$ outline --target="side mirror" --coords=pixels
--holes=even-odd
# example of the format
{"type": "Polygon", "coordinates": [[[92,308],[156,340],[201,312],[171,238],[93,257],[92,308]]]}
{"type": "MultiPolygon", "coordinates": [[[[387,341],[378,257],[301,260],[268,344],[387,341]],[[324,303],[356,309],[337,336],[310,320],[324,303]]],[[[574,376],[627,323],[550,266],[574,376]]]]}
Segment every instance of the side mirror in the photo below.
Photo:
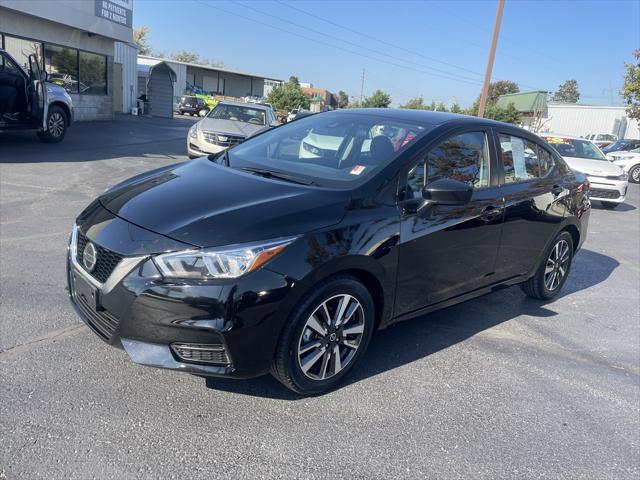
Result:
{"type": "Polygon", "coordinates": [[[422,191],[422,195],[423,199],[434,204],[445,205],[466,205],[471,199],[473,191],[472,187],[466,183],[451,179],[439,179],[425,186],[422,191]]]}

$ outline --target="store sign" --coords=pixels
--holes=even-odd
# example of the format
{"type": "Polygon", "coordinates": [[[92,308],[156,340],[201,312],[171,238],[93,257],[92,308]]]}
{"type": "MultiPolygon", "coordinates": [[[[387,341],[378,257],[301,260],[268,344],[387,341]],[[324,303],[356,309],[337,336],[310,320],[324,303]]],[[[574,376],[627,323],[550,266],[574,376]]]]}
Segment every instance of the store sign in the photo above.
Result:
{"type": "Polygon", "coordinates": [[[95,14],[96,16],[130,28],[132,27],[132,20],[133,0],[95,0],[95,14]]]}

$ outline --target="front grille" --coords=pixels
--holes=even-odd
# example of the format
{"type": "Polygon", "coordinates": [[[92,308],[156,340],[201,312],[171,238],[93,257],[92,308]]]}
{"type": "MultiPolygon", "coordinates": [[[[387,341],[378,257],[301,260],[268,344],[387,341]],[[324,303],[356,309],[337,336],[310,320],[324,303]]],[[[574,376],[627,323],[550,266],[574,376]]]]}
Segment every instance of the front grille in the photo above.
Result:
{"type": "Polygon", "coordinates": [[[203,131],[203,135],[205,140],[209,143],[220,146],[226,147],[230,147],[241,143],[245,140],[245,136],[239,136],[219,134],[215,132],[207,131],[203,131]]]}
{"type": "Polygon", "coordinates": [[[228,356],[225,349],[224,345],[220,344],[201,344],[179,343],[171,343],[171,348],[180,360],[190,363],[205,363],[221,365],[229,365],[230,363],[228,356]]]}
{"type": "MultiPolygon", "coordinates": [[[[93,270],[88,273],[101,282],[105,282],[109,277],[114,269],[123,258],[123,256],[119,254],[98,245],[94,243],[97,253],[97,258],[96,265],[93,270]]],[[[77,239],[77,262],[84,267],[83,260],[84,250],[88,241],[87,237],[78,230],[77,239]]]]}
{"type": "Polygon", "coordinates": [[[117,329],[119,322],[118,318],[115,317],[105,310],[99,312],[93,309],[86,301],[83,296],[76,294],[75,289],[72,284],[72,292],[73,298],[81,311],[85,314],[86,319],[90,325],[99,336],[105,340],[109,341],[117,329]]]}
{"type": "Polygon", "coordinates": [[[617,190],[597,189],[589,189],[589,196],[592,198],[618,199],[621,196],[617,190]]]}

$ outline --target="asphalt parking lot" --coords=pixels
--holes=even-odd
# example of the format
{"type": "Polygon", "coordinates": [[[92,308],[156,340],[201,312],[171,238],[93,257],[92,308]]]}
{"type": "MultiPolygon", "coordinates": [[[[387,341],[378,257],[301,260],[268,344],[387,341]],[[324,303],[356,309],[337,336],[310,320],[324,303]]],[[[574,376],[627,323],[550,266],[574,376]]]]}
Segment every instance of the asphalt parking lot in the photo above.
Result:
{"type": "Polygon", "coordinates": [[[185,136],[194,119],[161,120],[124,117],[116,121],[76,124],[61,145],[43,145],[32,135],[0,136],[0,478],[324,478],[565,478],[570,479],[639,478],[640,461],[640,186],[631,184],[627,203],[614,211],[604,210],[594,201],[588,239],[576,258],[562,296],[549,304],[528,299],[516,286],[388,329],[376,335],[363,364],[342,389],[317,398],[298,398],[270,377],[247,381],[204,380],[190,375],[135,366],[123,352],[103,344],[72,311],[65,292],[65,258],[68,235],[75,216],[105,187],[144,170],[186,160],[185,136]]]}

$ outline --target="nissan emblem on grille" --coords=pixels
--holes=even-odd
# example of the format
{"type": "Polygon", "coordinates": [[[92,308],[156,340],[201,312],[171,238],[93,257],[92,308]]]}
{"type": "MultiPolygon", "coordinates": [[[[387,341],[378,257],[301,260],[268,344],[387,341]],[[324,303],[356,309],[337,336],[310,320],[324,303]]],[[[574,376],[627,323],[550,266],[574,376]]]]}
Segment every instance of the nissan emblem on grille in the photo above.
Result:
{"type": "Polygon", "coordinates": [[[90,272],[95,268],[97,261],[97,251],[92,242],[88,242],[84,250],[83,255],[83,259],[82,259],[84,267],[90,272]]]}

